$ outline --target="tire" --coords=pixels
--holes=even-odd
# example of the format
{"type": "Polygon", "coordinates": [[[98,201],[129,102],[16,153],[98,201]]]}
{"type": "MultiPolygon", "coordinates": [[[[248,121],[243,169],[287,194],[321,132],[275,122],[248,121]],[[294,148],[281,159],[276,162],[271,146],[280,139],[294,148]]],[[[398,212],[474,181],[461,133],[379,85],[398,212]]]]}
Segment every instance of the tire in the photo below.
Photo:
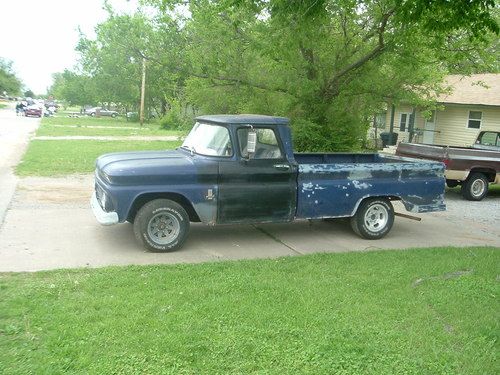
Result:
{"type": "Polygon", "coordinates": [[[90,113],[91,118],[92,117],[95,117],[96,113],[94,112],[90,113]]]}
{"type": "Polygon", "coordinates": [[[111,117],[114,118],[118,115],[115,114],[112,114],[111,117]]]}
{"type": "Polygon", "coordinates": [[[474,201],[480,201],[487,195],[488,191],[488,186],[489,182],[485,175],[481,173],[472,173],[462,185],[461,193],[463,197],[467,200],[474,201]]]}
{"type": "Polygon", "coordinates": [[[394,210],[390,201],[385,198],[369,198],[361,202],[355,215],[351,219],[351,226],[354,232],[363,238],[372,240],[384,237],[392,228],[394,221],[394,210]]]}
{"type": "Polygon", "coordinates": [[[446,180],[446,184],[449,188],[453,188],[458,186],[459,184],[460,183],[456,180],[446,180]]]}
{"type": "Polygon", "coordinates": [[[188,215],[183,207],[177,203],[173,201],[165,199],[156,199],[145,204],[136,214],[133,225],[134,233],[137,240],[148,250],[154,252],[170,252],[179,249],[183,244],[189,231],[190,224],[188,215]]]}

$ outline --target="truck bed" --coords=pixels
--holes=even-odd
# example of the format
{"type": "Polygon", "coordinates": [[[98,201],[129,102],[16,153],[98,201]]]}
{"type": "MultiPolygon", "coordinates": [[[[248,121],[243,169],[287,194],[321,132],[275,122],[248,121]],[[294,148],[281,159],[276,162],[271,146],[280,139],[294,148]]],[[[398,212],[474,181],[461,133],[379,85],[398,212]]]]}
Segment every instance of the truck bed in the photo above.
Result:
{"type": "Polygon", "coordinates": [[[445,210],[444,197],[444,164],[437,162],[394,156],[374,154],[333,153],[325,154],[309,154],[294,154],[295,160],[299,164],[298,177],[297,219],[308,219],[342,217],[350,217],[355,213],[359,204],[363,199],[371,196],[378,197],[384,196],[401,200],[408,211],[418,213],[445,210]]]}
{"type": "Polygon", "coordinates": [[[492,149],[491,150],[477,147],[459,147],[455,146],[433,145],[406,143],[400,143],[396,151],[397,155],[416,158],[422,158],[441,161],[446,160],[479,160],[500,162],[500,151],[492,149]]]}

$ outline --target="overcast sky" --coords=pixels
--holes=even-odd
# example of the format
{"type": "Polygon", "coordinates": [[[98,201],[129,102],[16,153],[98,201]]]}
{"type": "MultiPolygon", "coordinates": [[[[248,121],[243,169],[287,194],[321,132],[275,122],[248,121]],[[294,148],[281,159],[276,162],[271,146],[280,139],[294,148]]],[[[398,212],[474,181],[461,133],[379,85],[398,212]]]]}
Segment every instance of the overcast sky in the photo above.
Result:
{"type": "MultiPolygon", "coordinates": [[[[95,26],[106,19],[106,12],[102,9],[103,0],[26,0],[16,1],[8,0],[2,2],[0,9],[0,57],[13,61],[13,68],[26,87],[38,94],[43,94],[52,83],[51,73],[60,72],[67,68],[71,68],[76,64],[77,55],[74,49],[78,40],[78,26],[87,35],[94,35],[93,31],[95,26]]],[[[137,0],[109,0],[115,10],[122,12],[131,12],[137,8],[137,0]]]]}

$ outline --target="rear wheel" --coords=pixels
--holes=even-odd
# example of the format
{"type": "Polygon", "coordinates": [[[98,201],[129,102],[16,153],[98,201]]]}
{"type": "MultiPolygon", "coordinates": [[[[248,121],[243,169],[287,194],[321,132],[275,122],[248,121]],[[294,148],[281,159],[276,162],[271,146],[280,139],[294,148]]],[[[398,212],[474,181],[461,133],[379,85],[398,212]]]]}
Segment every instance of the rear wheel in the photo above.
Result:
{"type": "Polygon", "coordinates": [[[487,195],[488,191],[488,180],[484,174],[480,173],[472,173],[468,178],[462,185],[462,189],[461,191],[464,198],[468,200],[475,201],[479,201],[483,199],[487,195]]]}
{"type": "Polygon", "coordinates": [[[371,198],[363,201],[358,208],[357,212],[351,219],[351,226],[354,232],[360,236],[367,239],[378,239],[383,237],[391,230],[394,220],[394,211],[391,202],[385,198],[371,198]]]}
{"type": "Polygon", "coordinates": [[[186,238],[189,231],[190,224],[188,215],[182,206],[173,201],[165,199],[157,199],[147,203],[138,211],[133,223],[135,237],[144,247],[153,252],[168,252],[176,250],[182,246],[186,238]]]}

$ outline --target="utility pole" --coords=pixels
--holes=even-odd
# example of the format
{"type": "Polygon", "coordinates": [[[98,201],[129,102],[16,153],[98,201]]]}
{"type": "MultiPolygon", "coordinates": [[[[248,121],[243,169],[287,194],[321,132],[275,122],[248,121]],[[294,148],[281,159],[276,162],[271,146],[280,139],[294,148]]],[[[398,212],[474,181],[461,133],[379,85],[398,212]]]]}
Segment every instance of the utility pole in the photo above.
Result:
{"type": "Polygon", "coordinates": [[[141,91],[140,112],[140,125],[142,128],[144,121],[144,110],[145,90],[146,69],[146,60],[143,56],[142,65],[142,78],[141,91]]]}

